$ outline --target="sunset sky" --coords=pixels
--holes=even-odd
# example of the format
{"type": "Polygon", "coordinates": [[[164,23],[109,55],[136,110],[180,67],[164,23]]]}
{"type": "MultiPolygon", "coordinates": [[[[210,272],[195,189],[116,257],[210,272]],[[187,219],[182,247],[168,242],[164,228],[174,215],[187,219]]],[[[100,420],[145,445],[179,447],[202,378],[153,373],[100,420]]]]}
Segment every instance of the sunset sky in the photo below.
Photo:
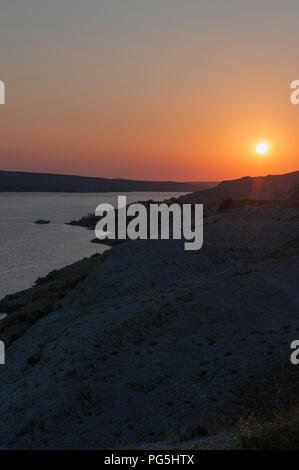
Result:
{"type": "Polygon", "coordinates": [[[0,169],[76,174],[93,176],[185,181],[218,180],[294,171],[299,169],[299,107],[290,103],[290,82],[299,78],[299,2],[294,0],[86,0],[2,0],[0,14],[0,78],[6,84],[6,104],[0,107],[0,169]],[[255,154],[255,146],[260,141],[269,143],[269,152],[264,155],[255,154]]]}

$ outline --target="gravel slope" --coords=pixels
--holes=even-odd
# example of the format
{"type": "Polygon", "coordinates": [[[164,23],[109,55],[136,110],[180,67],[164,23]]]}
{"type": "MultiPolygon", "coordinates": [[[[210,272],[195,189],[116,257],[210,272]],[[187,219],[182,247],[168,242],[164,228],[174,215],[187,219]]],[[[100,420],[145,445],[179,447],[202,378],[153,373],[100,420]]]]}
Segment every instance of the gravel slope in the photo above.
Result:
{"type": "Polygon", "coordinates": [[[99,263],[55,306],[54,310],[33,325],[7,349],[6,364],[0,368],[0,413],[2,422],[0,429],[0,448],[52,449],[69,448],[112,448],[124,443],[143,444],[162,440],[171,431],[177,434],[185,424],[195,419],[200,423],[212,422],[225,412],[233,420],[241,411],[233,406],[236,385],[254,373],[269,369],[276,361],[289,362],[289,344],[298,336],[299,316],[298,276],[299,224],[298,209],[273,204],[260,207],[245,206],[235,211],[211,216],[205,220],[205,247],[197,252],[185,252],[180,241],[143,241],[129,242],[111,249],[103,262],[99,263]]]}

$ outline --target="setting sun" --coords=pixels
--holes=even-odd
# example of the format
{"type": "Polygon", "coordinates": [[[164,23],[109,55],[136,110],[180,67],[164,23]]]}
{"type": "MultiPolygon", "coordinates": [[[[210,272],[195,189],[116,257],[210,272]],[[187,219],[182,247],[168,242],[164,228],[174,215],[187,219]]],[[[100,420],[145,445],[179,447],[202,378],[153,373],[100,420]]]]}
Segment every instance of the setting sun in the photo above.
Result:
{"type": "Polygon", "coordinates": [[[267,153],[269,149],[269,145],[268,144],[264,142],[261,142],[256,145],[256,151],[259,155],[263,155],[267,153]]]}

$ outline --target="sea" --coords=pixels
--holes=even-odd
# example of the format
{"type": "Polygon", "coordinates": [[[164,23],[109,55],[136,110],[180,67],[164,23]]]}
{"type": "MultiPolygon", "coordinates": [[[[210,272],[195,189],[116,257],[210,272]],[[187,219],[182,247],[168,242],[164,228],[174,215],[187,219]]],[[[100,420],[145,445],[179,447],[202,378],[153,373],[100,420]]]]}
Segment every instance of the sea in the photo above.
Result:
{"type": "MultiPolygon", "coordinates": [[[[33,285],[37,278],[42,277],[55,269],[61,268],[79,260],[97,253],[101,253],[108,248],[104,245],[90,243],[95,236],[94,231],[85,229],[87,228],[65,225],[70,221],[94,212],[99,203],[110,203],[116,207],[118,194],[114,193],[48,193],[12,192],[10,193],[0,193],[0,300],[7,295],[29,288],[33,285]],[[34,222],[39,219],[50,220],[49,224],[39,225],[34,222]]],[[[127,203],[147,200],[162,201],[171,197],[177,197],[186,193],[170,192],[131,192],[121,194],[127,196],[127,203]]]]}

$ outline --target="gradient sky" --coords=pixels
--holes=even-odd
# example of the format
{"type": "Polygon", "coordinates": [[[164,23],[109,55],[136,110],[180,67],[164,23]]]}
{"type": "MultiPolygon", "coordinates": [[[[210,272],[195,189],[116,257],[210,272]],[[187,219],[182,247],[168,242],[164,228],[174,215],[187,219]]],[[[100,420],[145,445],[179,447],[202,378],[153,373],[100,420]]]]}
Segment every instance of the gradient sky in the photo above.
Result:
{"type": "Polygon", "coordinates": [[[166,180],[223,180],[248,175],[252,176],[298,170],[299,140],[299,107],[290,104],[290,82],[299,78],[299,0],[86,0],[2,0],[0,14],[0,79],[6,83],[6,104],[0,107],[0,169],[51,172],[97,176],[166,180]],[[266,140],[271,146],[269,154],[263,157],[255,155],[254,146],[259,140],[266,140]]]}

